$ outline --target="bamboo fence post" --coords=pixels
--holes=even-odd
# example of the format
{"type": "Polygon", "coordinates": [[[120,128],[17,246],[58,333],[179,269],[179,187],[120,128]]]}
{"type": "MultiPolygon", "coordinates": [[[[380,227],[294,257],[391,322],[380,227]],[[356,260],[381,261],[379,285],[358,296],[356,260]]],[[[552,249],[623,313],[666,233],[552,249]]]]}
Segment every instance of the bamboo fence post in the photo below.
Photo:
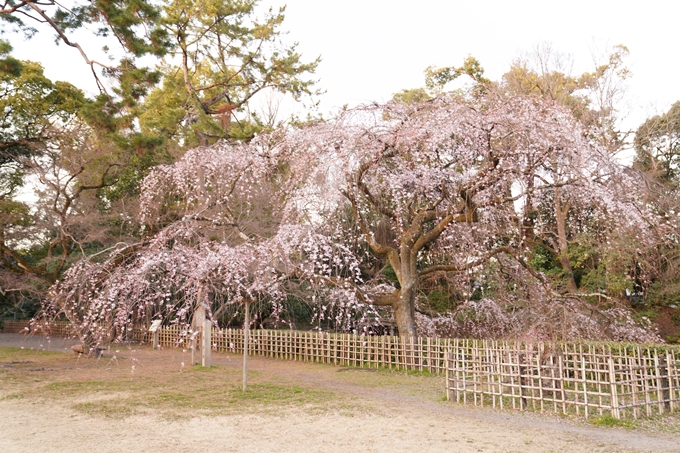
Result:
{"type": "Polygon", "coordinates": [[[462,388],[463,396],[463,403],[467,404],[468,385],[467,382],[468,366],[469,368],[468,361],[468,343],[465,339],[464,344],[462,351],[462,362],[463,366],[461,371],[463,384],[462,388]]]}
{"type": "Polygon", "coordinates": [[[276,330],[271,330],[270,333],[270,357],[274,359],[278,359],[278,331],[276,330]]]}
{"type": "Polygon", "coordinates": [[[330,359],[334,365],[337,364],[337,340],[338,334],[336,333],[329,334],[330,355],[330,359]]]}
{"type": "Polygon", "coordinates": [[[285,334],[285,336],[289,339],[287,339],[285,348],[286,352],[285,357],[286,359],[291,361],[294,359],[293,354],[293,339],[292,332],[291,330],[287,330],[285,334]]]}
{"type": "Polygon", "coordinates": [[[524,354],[520,353],[522,345],[520,343],[518,346],[518,362],[519,384],[520,408],[522,410],[526,409],[527,404],[526,400],[525,377],[526,370],[525,366],[522,362],[526,360],[527,349],[525,344],[525,350],[524,354]]]}
{"type": "Polygon", "coordinates": [[[628,350],[624,348],[624,355],[627,367],[628,383],[628,393],[630,393],[629,397],[634,419],[637,419],[637,387],[635,384],[636,371],[635,370],[635,356],[628,355],[628,350]]]}
{"type": "Polygon", "coordinates": [[[663,414],[664,408],[664,400],[662,379],[661,374],[659,362],[658,352],[655,348],[653,356],[655,376],[656,376],[657,402],[659,414],[663,414]]]}
{"type": "Polygon", "coordinates": [[[446,397],[448,401],[451,401],[451,397],[450,370],[451,352],[447,350],[444,354],[444,359],[446,364],[445,369],[445,380],[446,384],[445,388],[446,390],[446,397]]]}
{"type": "Polygon", "coordinates": [[[510,384],[510,396],[513,409],[516,409],[516,388],[514,368],[514,362],[512,356],[512,348],[510,343],[506,341],[504,344],[505,355],[507,359],[507,367],[510,384]]]}
{"type": "Polygon", "coordinates": [[[542,357],[541,352],[543,348],[543,344],[539,343],[537,355],[537,363],[536,361],[537,369],[539,393],[539,404],[541,412],[545,411],[544,410],[543,383],[542,376],[542,357]]]}
{"type": "Polygon", "coordinates": [[[436,349],[436,360],[435,367],[438,373],[442,371],[443,369],[441,365],[442,365],[442,360],[444,359],[443,352],[447,352],[443,348],[446,342],[441,340],[443,339],[439,337],[435,340],[437,340],[436,349]]]}
{"type": "Polygon", "coordinates": [[[360,367],[360,354],[362,343],[360,338],[357,334],[352,334],[350,338],[351,338],[351,344],[350,351],[352,352],[353,362],[354,367],[360,367]]]}
{"type": "Polygon", "coordinates": [[[645,397],[645,411],[647,416],[650,417],[651,415],[651,402],[649,384],[648,363],[651,358],[651,354],[648,348],[647,351],[647,359],[643,358],[642,353],[642,349],[638,346],[640,353],[641,361],[643,365],[642,367],[643,379],[643,389],[645,397]]]}
{"type": "Polygon", "coordinates": [[[307,338],[307,361],[314,361],[313,358],[318,356],[318,352],[316,348],[318,347],[318,341],[314,341],[313,332],[306,332],[307,338]]]}
{"type": "Polygon", "coordinates": [[[287,343],[288,352],[290,361],[297,361],[296,348],[296,344],[295,331],[291,330],[288,331],[289,340],[287,343]]]}
{"type": "Polygon", "coordinates": [[[497,379],[497,374],[495,364],[495,356],[493,353],[493,342],[487,342],[486,359],[486,364],[488,376],[488,391],[491,396],[492,403],[492,407],[496,409],[497,403],[497,393],[496,389],[497,379]]]}
{"type": "Polygon", "coordinates": [[[491,384],[489,390],[492,396],[492,403],[494,408],[501,404],[497,400],[500,394],[498,390],[498,385],[500,381],[499,371],[496,366],[496,357],[495,350],[496,346],[495,341],[491,341],[487,343],[489,348],[487,355],[487,367],[491,384]]]}
{"type": "Polygon", "coordinates": [[[271,330],[267,330],[266,337],[267,345],[267,349],[266,356],[270,358],[274,358],[275,356],[276,341],[275,336],[275,331],[271,330]]]}
{"type": "Polygon", "coordinates": [[[387,337],[384,335],[381,336],[380,337],[380,345],[381,347],[380,352],[379,358],[380,356],[379,363],[384,369],[385,365],[385,351],[386,339],[387,337]]]}
{"type": "Polygon", "coordinates": [[[582,382],[583,397],[584,413],[586,420],[589,416],[588,405],[587,379],[586,372],[586,364],[585,357],[583,353],[582,345],[580,346],[581,376],[581,384],[582,382]]]}
{"type": "Polygon", "coordinates": [[[675,362],[672,358],[671,351],[666,350],[666,354],[665,366],[667,383],[668,405],[668,411],[673,413],[675,406],[674,402],[675,400],[675,395],[673,373],[673,366],[675,362]]]}
{"type": "Polygon", "coordinates": [[[601,415],[602,413],[602,391],[600,371],[599,363],[598,358],[597,348],[591,348],[591,344],[588,347],[590,363],[591,374],[593,375],[597,389],[596,393],[598,402],[597,403],[598,414],[601,415]]]}
{"type": "Polygon", "coordinates": [[[477,398],[479,394],[480,406],[483,407],[483,398],[482,393],[483,387],[482,364],[481,355],[479,352],[479,345],[478,340],[474,340],[473,365],[473,384],[474,400],[474,404],[477,405],[477,398]]]}
{"type": "Polygon", "coordinates": [[[328,364],[332,363],[332,340],[330,332],[325,334],[326,338],[326,349],[327,361],[324,363],[328,363],[328,364]]]}
{"type": "Polygon", "coordinates": [[[632,354],[630,358],[630,364],[631,386],[630,384],[631,392],[631,397],[632,403],[634,420],[638,418],[638,410],[639,410],[637,402],[637,362],[635,353],[635,349],[633,349],[632,354]]]}
{"type": "Polygon", "coordinates": [[[618,401],[617,389],[617,385],[613,358],[610,351],[610,355],[608,358],[609,376],[610,390],[610,394],[611,416],[617,419],[620,419],[620,415],[618,401]]]}
{"type": "Polygon", "coordinates": [[[273,334],[274,332],[273,345],[274,349],[273,350],[273,358],[277,359],[281,359],[282,357],[282,332],[274,329],[273,334]]]}
{"type": "Polygon", "coordinates": [[[404,341],[404,337],[398,336],[395,340],[395,367],[397,370],[401,369],[402,361],[402,345],[404,341]]]}
{"type": "Polygon", "coordinates": [[[502,409],[504,409],[504,394],[505,388],[504,384],[505,376],[503,370],[502,357],[500,345],[496,342],[495,361],[496,365],[495,366],[498,373],[498,391],[500,407],[502,409]]]}
{"type": "Polygon", "coordinates": [[[358,338],[360,346],[359,349],[360,353],[359,358],[360,367],[364,369],[364,360],[365,344],[364,337],[363,339],[360,335],[358,338]]]}
{"type": "Polygon", "coordinates": [[[555,358],[555,351],[558,350],[556,345],[551,345],[551,354],[549,358],[550,362],[550,374],[551,392],[553,404],[553,410],[556,414],[558,412],[557,405],[557,389],[555,371],[555,365],[556,367],[555,358]]]}

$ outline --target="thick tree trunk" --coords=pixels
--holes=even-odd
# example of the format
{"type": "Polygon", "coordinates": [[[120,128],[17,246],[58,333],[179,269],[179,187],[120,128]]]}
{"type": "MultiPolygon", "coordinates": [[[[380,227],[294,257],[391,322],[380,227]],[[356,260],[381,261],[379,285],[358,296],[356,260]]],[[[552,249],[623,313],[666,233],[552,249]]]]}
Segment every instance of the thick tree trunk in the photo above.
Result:
{"type": "Polygon", "coordinates": [[[404,272],[402,267],[401,282],[401,289],[398,297],[393,306],[395,314],[395,319],[397,324],[399,336],[403,338],[403,342],[404,348],[403,352],[407,363],[411,365],[415,365],[419,363],[419,356],[418,345],[415,340],[417,336],[417,328],[415,318],[415,307],[418,282],[418,278],[415,272],[404,272]]]}
{"type": "Polygon", "coordinates": [[[402,286],[398,299],[393,306],[395,315],[395,319],[399,332],[399,336],[403,336],[416,337],[415,306],[416,292],[413,287],[409,288],[405,288],[402,286]]]}
{"type": "Polygon", "coordinates": [[[395,301],[393,307],[395,314],[395,319],[399,332],[399,336],[410,337],[415,337],[417,328],[415,320],[415,307],[418,284],[418,277],[415,265],[415,259],[409,246],[402,243],[398,277],[400,285],[399,297],[395,301]]]}

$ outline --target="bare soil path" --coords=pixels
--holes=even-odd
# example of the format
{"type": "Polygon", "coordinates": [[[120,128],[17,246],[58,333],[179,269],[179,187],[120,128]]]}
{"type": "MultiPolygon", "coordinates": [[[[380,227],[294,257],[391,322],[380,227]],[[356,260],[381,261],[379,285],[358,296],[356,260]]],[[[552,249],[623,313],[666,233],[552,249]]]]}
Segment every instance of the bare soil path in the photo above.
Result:
{"type": "MultiPolygon", "coordinates": [[[[343,452],[347,451],[388,452],[421,452],[436,451],[473,452],[680,452],[680,429],[658,429],[662,422],[649,429],[597,428],[580,421],[548,415],[470,408],[443,401],[443,378],[380,370],[352,369],[319,364],[251,358],[251,391],[244,395],[239,389],[241,358],[230,354],[214,354],[215,367],[207,370],[189,366],[190,354],[181,348],[153,351],[145,347],[130,346],[108,351],[102,359],[77,359],[71,354],[45,353],[47,339],[0,333],[0,452],[142,452],[178,450],[240,452],[343,452]]],[[[69,351],[70,343],[60,338],[47,343],[52,351],[69,351]]]]}

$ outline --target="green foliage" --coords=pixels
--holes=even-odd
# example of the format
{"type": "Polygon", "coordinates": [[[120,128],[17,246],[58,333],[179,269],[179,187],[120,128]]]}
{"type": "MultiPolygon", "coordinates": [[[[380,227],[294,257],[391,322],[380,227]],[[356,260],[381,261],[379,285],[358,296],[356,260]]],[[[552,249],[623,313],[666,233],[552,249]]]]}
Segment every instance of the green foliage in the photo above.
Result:
{"type": "Polygon", "coordinates": [[[429,307],[438,312],[445,312],[450,310],[454,308],[455,303],[451,295],[446,291],[438,289],[428,292],[427,298],[429,307]]]}
{"type": "Polygon", "coordinates": [[[254,18],[256,2],[248,1],[200,0],[175,0],[162,5],[162,24],[178,44],[174,49],[181,58],[180,65],[163,67],[163,83],[151,92],[140,114],[140,124],[143,130],[163,132],[175,143],[182,147],[208,144],[222,138],[237,140],[248,140],[261,130],[265,124],[246,107],[251,99],[264,90],[269,89],[288,94],[298,101],[302,96],[317,93],[312,89],[315,81],[307,78],[316,68],[318,60],[308,63],[303,62],[294,45],[285,47],[280,41],[280,27],[284,18],[282,9],[277,13],[270,10],[263,18],[254,18]]]}
{"type": "Polygon", "coordinates": [[[442,67],[440,68],[432,66],[426,68],[425,72],[427,89],[434,93],[440,93],[447,84],[455,80],[462,75],[467,75],[480,86],[488,85],[492,82],[484,76],[484,70],[479,61],[475,58],[469,55],[464,61],[462,66],[458,67],[442,67]]]}
{"type": "Polygon", "coordinates": [[[28,61],[19,61],[8,55],[12,47],[5,41],[0,41],[0,123],[0,164],[5,172],[11,167],[14,172],[20,170],[16,162],[17,158],[41,151],[46,143],[54,137],[55,132],[52,124],[56,121],[66,123],[75,115],[85,102],[84,94],[72,85],[65,82],[53,82],[46,77],[40,64],[28,61]]]}
{"type": "Polygon", "coordinates": [[[633,164],[634,167],[644,173],[647,179],[649,203],[653,205],[660,218],[660,226],[665,229],[666,241],[658,252],[661,258],[657,266],[655,279],[650,288],[649,299],[653,304],[664,305],[680,303],[680,282],[678,270],[680,263],[680,245],[678,241],[680,226],[677,220],[680,209],[680,144],[680,101],[673,104],[667,112],[647,119],[636,131],[634,143],[636,153],[633,164]]]}
{"type": "Polygon", "coordinates": [[[392,100],[396,102],[399,102],[408,104],[422,102],[432,98],[430,95],[425,89],[421,88],[414,89],[405,89],[393,95],[392,100]]]}
{"type": "Polygon", "coordinates": [[[529,264],[538,271],[553,275],[561,269],[556,256],[540,244],[535,244],[532,249],[532,252],[530,256],[529,264]]]}
{"type": "Polygon", "coordinates": [[[654,305],[664,306],[673,305],[680,306],[680,279],[670,277],[672,278],[665,278],[654,281],[649,289],[649,300],[654,305]]]}
{"type": "Polygon", "coordinates": [[[655,179],[671,186],[676,189],[680,186],[680,101],[672,105],[668,112],[648,118],[636,131],[634,143],[636,153],[634,161],[634,167],[639,169],[655,179]]]}

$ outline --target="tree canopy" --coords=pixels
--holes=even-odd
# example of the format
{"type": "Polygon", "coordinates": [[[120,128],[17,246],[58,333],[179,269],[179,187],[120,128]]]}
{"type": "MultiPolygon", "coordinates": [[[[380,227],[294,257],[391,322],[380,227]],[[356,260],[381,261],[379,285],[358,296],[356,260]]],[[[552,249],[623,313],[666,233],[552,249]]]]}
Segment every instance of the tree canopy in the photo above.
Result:
{"type": "MultiPolygon", "coordinates": [[[[76,267],[53,289],[51,311],[64,313],[88,334],[120,333],[142,319],[161,316],[172,322],[186,322],[201,287],[216,318],[229,305],[260,297],[276,305],[297,290],[326,304],[392,307],[400,335],[416,335],[418,290],[422,280],[435,275],[459,274],[496,265],[514,286],[497,293],[513,301],[528,295],[534,304],[566,303],[547,277],[531,265],[532,251],[526,240],[523,203],[538,209],[544,198],[559,199],[586,213],[591,225],[606,224],[596,233],[611,238],[624,229],[643,243],[651,234],[641,209],[636,205],[634,176],[610,158],[606,150],[589,140],[569,110],[554,102],[532,97],[485,96],[464,103],[459,97],[443,95],[422,103],[374,105],[349,110],[333,121],[267,133],[247,144],[221,144],[193,150],[173,165],[156,168],[143,182],[141,216],[153,235],[133,247],[122,247],[104,261],[87,260],[76,267]],[[378,259],[390,265],[397,280],[391,283],[366,271],[366,262],[378,259]],[[356,230],[332,226],[348,208],[356,230]],[[371,252],[361,262],[355,234],[371,252]],[[627,219],[613,231],[609,220],[625,215],[627,219]],[[583,193],[597,194],[596,198],[582,198],[583,193]]],[[[584,317],[573,306],[575,320],[584,317]]],[[[614,323],[614,313],[602,316],[614,323]]],[[[641,334],[630,326],[629,336],[641,334]]],[[[538,231],[545,227],[538,221],[534,225],[538,231]]]]}

